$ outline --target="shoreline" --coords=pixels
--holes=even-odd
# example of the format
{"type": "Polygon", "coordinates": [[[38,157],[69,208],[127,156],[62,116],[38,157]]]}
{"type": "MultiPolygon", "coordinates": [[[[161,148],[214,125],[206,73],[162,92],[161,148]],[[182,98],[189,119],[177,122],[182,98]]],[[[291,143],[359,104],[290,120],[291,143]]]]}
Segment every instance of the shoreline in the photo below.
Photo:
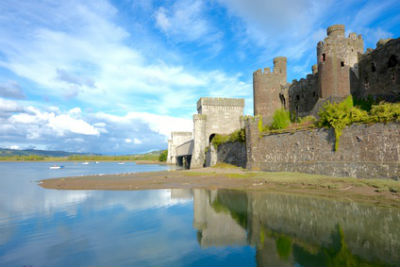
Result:
{"type": "Polygon", "coordinates": [[[45,189],[68,190],[137,190],[180,189],[226,189],[286,193],[328,198],[343,199],[374,204],[395,206],[400,208],[400,182],[387,179],[340,178],[321,175],[315,175],[300,173],[266,172],[250,171],[239,168],[203,168],[203,169],[150,172],[106,175],[97,175],[49,179],[41,180],[38,185],[45,189]]]}

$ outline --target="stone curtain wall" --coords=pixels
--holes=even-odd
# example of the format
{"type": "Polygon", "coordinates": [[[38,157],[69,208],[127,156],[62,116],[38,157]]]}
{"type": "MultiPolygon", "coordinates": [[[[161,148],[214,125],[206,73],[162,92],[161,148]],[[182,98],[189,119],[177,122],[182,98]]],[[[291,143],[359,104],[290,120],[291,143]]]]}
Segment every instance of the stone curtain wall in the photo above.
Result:
{"type": "Polygon", "coordinates": [[[340,138],[338,151],[334,152],[334,134],[332,129],[318,129],[312,130],[261,136],[257,128],[258,120],[248,121],[246,127],[247,168],[257,170],[298,172],[336,176],[346,176],[366,178],[385,178],[400,179],[400,123],[364,125],[353,125],[344,129],[340,138]]]}
{"type": "Polygon", "coordinates": [[[218,149],[215,149],[211,143],[210,147],[206,154],[206,168],[214,165],[217,163],[226,163],[241,167],[246,168],[247,159],[246,148],[246,144],[239,142],[230,142],[219,145],[218,149]]]}

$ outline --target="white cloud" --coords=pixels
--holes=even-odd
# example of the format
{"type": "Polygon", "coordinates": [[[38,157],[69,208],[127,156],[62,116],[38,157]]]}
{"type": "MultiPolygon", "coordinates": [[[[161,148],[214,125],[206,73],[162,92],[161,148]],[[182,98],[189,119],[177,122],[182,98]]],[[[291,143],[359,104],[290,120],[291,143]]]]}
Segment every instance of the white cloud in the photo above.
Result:
{"type": "MultiPolygon", "coordinates": [[[[40,137],[44,134],[48,134],[52,133],[63,137],[67,132],[86,135],[99,135],[99,131],[94,127],[82,119],[73,118],[69,115],[65,114],[58,115],[52,112],[41,111],[35,107],[29,106],[22,112],[17,113],[10,116],[7,121],[13,125],[24,127],[28,139],[36,139],[40,137]]],[[[76,115],[77,109],[74,109],[72,114],[76,115]]]]}
{"type": "Polygon", "coordinates": [[[202,42],[217,41],[220,37],[220,33],[211,25],[209,20],[207,20],[205,13],[205,5],[203,1],[199,0],[192,1],[186,0],[175,1],[171,8],[161,7],[155,12],[155,21],[157,26],[168,36],[173,37],[179,41],[189,41],[187,42],[198,41],[202,42]]]}
{"type": "Polygon", "coordinates": [[[140,139],[134,138],[133,142],[135,143],[133,144],[138,144],[136,145],[141,144],[142,144],[142,141],[140,139]]]}
{"type": "MultiPolygon", "coordinates": [[[[103,113],[99,113],[95,114],[95,118],[99,119],[103,119],[107,121],[119,124],[130,125],[128,124],[134,125],[135,121],[141,121],[147,125],[151,131],[162,135],[166,138],[169,138],[172,131],[193,131],[193,124],[192,120],[180,118],[169,116],[159,115],[143,112],[130,112],[123,116],[119,116],[103,113]]],[[[140,143],[140,139],[136,139],[136,143],[140,143]]]]}
{"type": "Polygon", "coordinates": [[[81,110],[79,107],[75,107],[75,108],[69,110],[68,113],[73,116],[80,115],[82,111],[81,110]]]}
{"type": "Polygon", "coordinates": [[[48,126],[54,130],[58,135],[63,136],[66,131],[69,131],[73,133],[87,135],[99,135],[99,131],[91,125],[84,121],[80,119],[75,119],[67,115],[60,115],[58,116],[50,116],[50,118],[48,122],[48,126]]]}
{"type": "Polygon", "coordinates": [[[3,99],[4,98],[0,98],[0,116],[2,113],[11,112],[15,112],[22,111],[22,107],[16,101],[3,99]]]}

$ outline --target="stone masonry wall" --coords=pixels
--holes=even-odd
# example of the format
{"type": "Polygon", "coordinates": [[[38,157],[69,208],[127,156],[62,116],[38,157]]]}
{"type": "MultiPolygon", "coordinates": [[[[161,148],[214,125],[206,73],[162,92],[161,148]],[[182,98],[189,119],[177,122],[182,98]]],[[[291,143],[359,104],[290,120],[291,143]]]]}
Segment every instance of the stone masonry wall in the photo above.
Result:
{"type": "Polygon", "coordinates": [[[354,95],[359,98],[367,98],[369,95],[376,99],[381,99],[392,102],[400,101],[400,38],[396,39],[388,40],[382,40],[377,44],[377,48],[362,55],[359,62],[359,88],[355,88],[352,93],[354,95]]]}
{"type": "Polygon", "coordinates": [[[308,74],[306,79],[294,80],[289,88],[289,109],[292,114],[296,114],[296,116],[302,117],[308,115],[314,107],[319,98],[318,74],[308,74]]]}
{"type": "Polygon", "coordinates": [[[206,154],[206,167],[212,166],[219,162],[226,163],[245,168],[247,163],[246,144],[239,142],[229,142],[220,145],[216,150],[211,144],[206,154]]]}
{"type": "Polygon", "coordinates": [[[334,134],[332,129],[319,129],[289,133],[261,136],[257,128],[258,120],[247,121],[246,130],[247,168],[268,171],[281,171],[298,172],[336,176],[346,176],[368,178],[385,178],[400,179],[400,123],[364,125],[353,125],[344,129],[340,138],[338,151],[334,152],[334,134]]]}

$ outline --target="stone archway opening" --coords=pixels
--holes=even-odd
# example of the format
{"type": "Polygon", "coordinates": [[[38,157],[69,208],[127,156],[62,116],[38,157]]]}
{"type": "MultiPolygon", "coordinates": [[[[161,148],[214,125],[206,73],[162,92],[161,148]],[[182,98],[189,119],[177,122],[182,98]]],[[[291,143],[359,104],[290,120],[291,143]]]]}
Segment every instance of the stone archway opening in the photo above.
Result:
{"type": "Polygon", "coordinates": [[[210,135],[209,138],[209,143],[210,145],[212,141],[216,134],[214,133],[210,135]]]}

